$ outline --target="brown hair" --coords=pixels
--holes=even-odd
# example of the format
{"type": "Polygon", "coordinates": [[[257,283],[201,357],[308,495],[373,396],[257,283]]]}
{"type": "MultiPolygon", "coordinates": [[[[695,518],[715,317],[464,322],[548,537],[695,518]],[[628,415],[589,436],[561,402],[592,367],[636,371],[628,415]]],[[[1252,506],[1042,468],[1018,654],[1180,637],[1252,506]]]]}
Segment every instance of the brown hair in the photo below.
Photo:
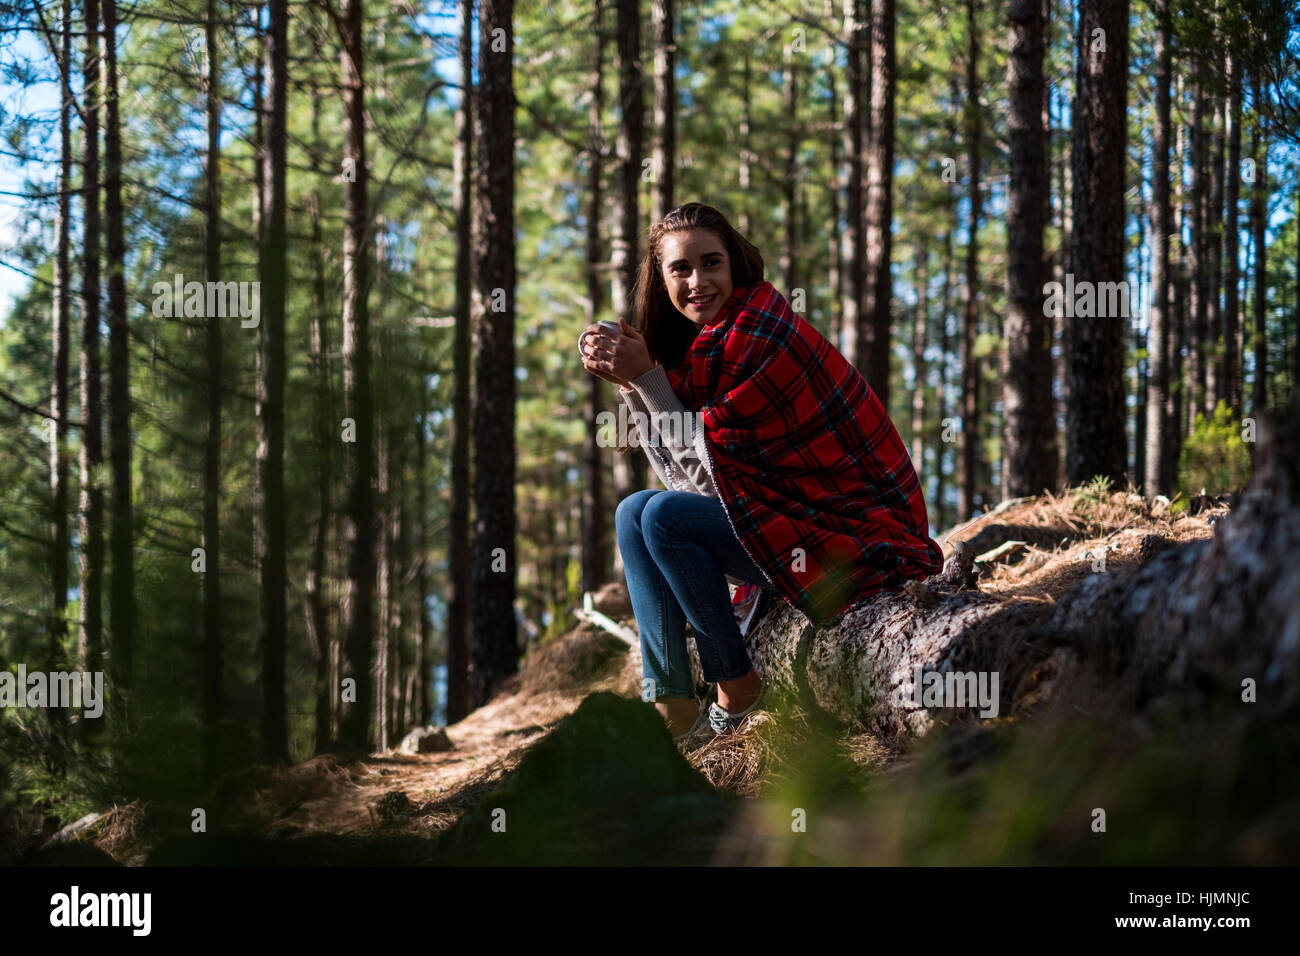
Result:
{"type": "Polygon", "coordinates": [[[668,294],[661,270],[662,261],[661,242],[667,233],[696,228],[708,229],[721,240],[729,258],[733,286],[737,288],[763,282],[764,260],[758,249],[736,230],[719,210],[703,203],[689,202],[674,208],[650,228],[646,252],[640,266],[633,302],[633,326],[644,335],[650,358],[666,367],[674,367],[683,361],[699,329],[674,306],[668,294]]]}

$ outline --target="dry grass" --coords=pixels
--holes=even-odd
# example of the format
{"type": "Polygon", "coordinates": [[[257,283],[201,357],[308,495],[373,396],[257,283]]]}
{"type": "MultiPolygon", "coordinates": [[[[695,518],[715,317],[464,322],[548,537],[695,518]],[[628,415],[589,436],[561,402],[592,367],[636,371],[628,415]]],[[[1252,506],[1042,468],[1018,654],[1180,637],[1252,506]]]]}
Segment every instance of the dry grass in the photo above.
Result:
{"type": "MultiPolygon", "coordinates": [[[[521,672],[492,701],[445,730],[455,749],[446,752],[414,755],[389,751],[351,762],[328,754],[285,768],[251,767],[224,780],[212,796],[223,823],[269,837],[405,835],[429,838],[447,830],[482,797],[498,788],[526,751],[591,694],[602,689],[633,699],[640,697],[640,652],[601,630],[584,624],[533,651],[521,672]]],[[[991,595],[1052,602],[1092,569],[1091,557],[1104,547],[1109,570],[1140,564],[1155,535],[1173,543],[1211,536],[1211,520],[1227,512],[1224,508],[1194,517],[1170,514],[1167,504],[1151,506],[1139,496],[1122,492],[1095,497],[1075,491],[1015,504],[993,517],[956,529],[945,543],[976,541],[982,553],[1007,540],[1031,540],[984,571],[979,587],[991,595]]],[[[821,746],[833,754],[838,773],[856,779],[887,779],[906,770],[911,760],[904,751],[871,735],[814,729],[807,715],[787,701],[774,701],[772,711],[757,711],[735,735],[698,737],[681,746],[687,761],[717,790],[745,798],[762,797],[810,772],[806,754],[821,746]]],[[[86,836],[122,863],[139,864],[161,830],[188,829],[188,819],[173,818],[137,802],[112,809],[86,836]]],[[[955,758],[977,759],[983,737],[954,727],[955,758]]],[[[1051,663],[1039,666],[1032,683],[1046,695],[1056,674],[1051,663]]]]}

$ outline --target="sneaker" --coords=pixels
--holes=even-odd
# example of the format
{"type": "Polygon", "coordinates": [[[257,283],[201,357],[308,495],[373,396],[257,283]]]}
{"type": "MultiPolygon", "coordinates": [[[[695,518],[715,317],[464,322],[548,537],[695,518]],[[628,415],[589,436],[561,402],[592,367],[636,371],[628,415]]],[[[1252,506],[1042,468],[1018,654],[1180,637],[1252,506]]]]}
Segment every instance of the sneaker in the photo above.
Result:
{"type": "Polygon", "coordinates": [[[693,724],[689,730],[679,735],[673,735],[673,739],[674,743],[679,743],[693,737],[705,729],[709,724],[709,715],[703,707],[701,707],[693,724]]]}
{"type": "Polygon", "coordinates": [[[709,723],[715,734],[719,735],[736,732],[741,724],[747,716],[761,707],[766,687],[765,681],[760,687],[759,693],[753,704],[741,712],[732,714],[715,702],[711,703],[708,712],[709,723]]]}

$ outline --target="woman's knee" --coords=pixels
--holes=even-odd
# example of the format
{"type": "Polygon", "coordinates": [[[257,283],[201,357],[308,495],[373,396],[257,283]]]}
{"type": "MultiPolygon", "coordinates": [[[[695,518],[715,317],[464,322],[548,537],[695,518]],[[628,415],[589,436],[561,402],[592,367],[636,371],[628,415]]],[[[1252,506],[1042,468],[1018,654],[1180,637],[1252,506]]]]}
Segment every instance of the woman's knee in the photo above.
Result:
{"type": "Polygon", "coordinates": [[[628,530],[640,524],[643,512],[649,503],[658,493],[658,489],[642,489],[631,494],[620,501],[616,508],[615,517],[616,534],[623,535],[628,530]]]}
{"type": "Polygon", "coordinates": [[[685,497],[686,493],[664,493],[647,503],[641,511],[640,520],[642,535],[648,542],[652,540],[666,541],[671,538],[680,524],[683,506],[690,503],[690,499],[685,497]]]}

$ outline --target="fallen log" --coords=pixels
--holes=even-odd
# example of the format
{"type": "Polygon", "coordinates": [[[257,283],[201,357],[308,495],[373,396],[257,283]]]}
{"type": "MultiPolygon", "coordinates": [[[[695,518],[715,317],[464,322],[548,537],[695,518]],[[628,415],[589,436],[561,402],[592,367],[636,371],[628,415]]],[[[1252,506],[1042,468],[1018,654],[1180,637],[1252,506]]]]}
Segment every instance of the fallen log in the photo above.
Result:
{"type": "Polygon", "coordinates": [[[960,542],[940,573],[902,589],[884,591],[853,607],[828,627],[816,629],[800,611],[779,600],[746,644],[755,668],[771,688],[793,692],[806,710],[815,709],[852,726],[886,737],[925,733],[935,720],[949,716],[919,702],[916,672],[998,672],[1002,709],[1015,697],[1027,670],[1043,658],[1017,645],[1051,610],[1039,602],[1005,600],[977,591],[973,549],[960,542]]]}
{"type": "Polygon", "coordinates": [[[1174,690],[1221,694],[1234,703],[1242,703],[1250,681],[1260,709],[1284,711],[1300,704],[1300,543],[1300,402],[1300,392],[1287,413],[1279,418],[1260,415],[1254,475],[1234,510],[1215,524],[1212,539],[1172,546],[1153,541],[1152,558],[1131,576],[1110,578],[1104,574],[1085,581],[1062,597],[1046,627],[1074,648],[1079,658],[1112,674],[1130,676],[1137,705],[1174,690]]]}

